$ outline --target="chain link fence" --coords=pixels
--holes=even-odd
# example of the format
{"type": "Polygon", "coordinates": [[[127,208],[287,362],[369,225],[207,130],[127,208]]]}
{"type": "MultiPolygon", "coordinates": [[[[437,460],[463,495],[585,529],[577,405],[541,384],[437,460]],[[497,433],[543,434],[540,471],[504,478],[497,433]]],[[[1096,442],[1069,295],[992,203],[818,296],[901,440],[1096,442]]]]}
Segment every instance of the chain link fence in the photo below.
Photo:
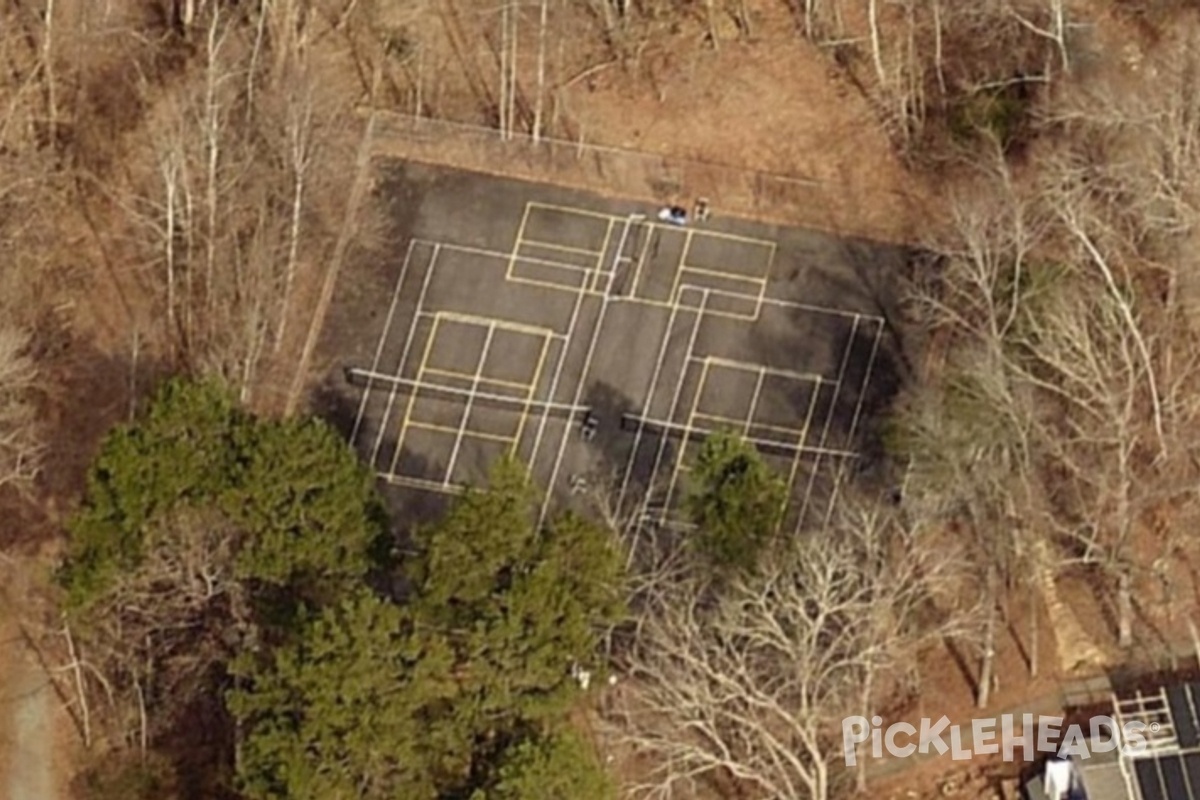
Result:
{"type": "Polygon", "coordinates": [[[909,242],[913,204],[904,194],[873,191],[869,197],[858,196],[849,186],[828,184],[822,181],[614,147],[542,137],[538,142],[526,134],[515,134],[506,139],[495,129],[365,108],[362,113],[373,118],[373,152],[379,156],[392,156],[628,197],[658,203],[677,203],[688,207],[698,197],[710,198],[714,214],[727,214],[790,225],[809,226],[841,235],[909,242]]]}

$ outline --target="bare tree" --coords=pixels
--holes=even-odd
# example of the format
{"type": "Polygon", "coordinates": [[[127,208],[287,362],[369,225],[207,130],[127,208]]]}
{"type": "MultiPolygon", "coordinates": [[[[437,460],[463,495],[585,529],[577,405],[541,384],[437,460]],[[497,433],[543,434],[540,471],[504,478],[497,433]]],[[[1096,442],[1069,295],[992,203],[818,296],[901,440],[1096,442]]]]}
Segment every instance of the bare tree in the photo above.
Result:
{"type": "Polygon", "coordinates": [[[111,588],[80,614],[73,629],[76,666],[83,668],[89,693],[100,692],[100,699],[117,713],[104,718],[117,721],[118,733],[145,744],[174,721],[173,716],[208,687],[209,669],[254,639],[244,587],[235,579],[233,551],[237,531],[218,515],[205,510],[180,510],[149,529],[145,562],[115,576],[111,588]]]}
{"type": "Polygon", "coordinates": [[[305,21],[294,3],[269,3],[254,13],[271,17],[246,19],[214,5],[203,20],[205,33],[198,68],[184,77],[175,91],[164,95],[147,86],[147,103],[153,110],[145,132],[150,159],[133,159],[129,191],[114,198],[129,213],[154,274],[162,276],[165,332],[178,358],[225,377],[247,397],[266,360],[283,354],[298,283],[306,266],[318,263],[329,241],[322,235],[332,227],[323,216],[337,208],[337,194],[348,182],[335,167],[336,149],[325,150],[343,105],[324,92],[309,65],[305,21]],[[271,59],[261,56],[263,29],[271,31],[273,50],[271,59]]]}
{"type": "Polygon", "coordinates": [[[671,576],[644,584],[627,669],[636,694],[622,711],[620,735],[655,762],[654,777],[634,789],[645,797],[691,796],[694,787],[707,781],[734,781],[747,798],[829,797],[831,761],[843,757],[836,721],[850,713],[870,714],[896,687],[908,684],[916,651],[925,642],[969,628],[953,598],[963,593],[953,544],[933,541],[933,531],[909,525],[870,504],[845,499],[835,524],[825,531],[808,532],[793,549],[768,560],[759,576],[737,581],[714,597],[705,581],[671,576]]]}
{"type": "Polygon", "coordinates": [[[6,320],[0,323],[0,488],[7,486],[26,487],[37,473],[42,449],[33,399],[38,373],[30,353],[31,335],[6,320]]]}

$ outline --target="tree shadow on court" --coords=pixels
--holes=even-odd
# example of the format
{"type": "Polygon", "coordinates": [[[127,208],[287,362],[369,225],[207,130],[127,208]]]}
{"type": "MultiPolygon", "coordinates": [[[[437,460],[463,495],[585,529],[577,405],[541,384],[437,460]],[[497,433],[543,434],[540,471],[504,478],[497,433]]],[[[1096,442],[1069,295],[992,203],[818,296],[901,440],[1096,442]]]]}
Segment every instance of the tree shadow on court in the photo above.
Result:
{"type": "MultiPolygon", "coordinates": [[[[639,412],[630,398],[611,384],[597,380],[588,386],[583,402],[591,411],[598,424],[595,437],[590,443],[589,454],[595,465],[592,471],[597,474],[610,475],[623,468],[629,454],[630,444],[629,437],[623,434],[622,420],[636,416],[639,412]]],[[[579,435],[579,425],[577,421],[570,435],[579,435]]]]}
{"type": "Polygon", "coordinates": [[[762,352],[788,352],[796,355],[792,370],[820,374],[831,381],[842,375],[840,384],[826,383],[821,386],[814,400],[812,383],[796,382],[787,387],[785,401],[801,428],[805,419],[810,420],[805,440],[808,447],[857,452],[859,456],[844,472],[866,488],[886,489],[894,472],[884,447],[884,429],[893,404],[909,374],[896,338],[888,335],[889,326],[880,327],[880,322],[847,317],[819,315],[797,308],[792,313],[794,321],[787,334],[760,335],[754,345],[762,352]]]}

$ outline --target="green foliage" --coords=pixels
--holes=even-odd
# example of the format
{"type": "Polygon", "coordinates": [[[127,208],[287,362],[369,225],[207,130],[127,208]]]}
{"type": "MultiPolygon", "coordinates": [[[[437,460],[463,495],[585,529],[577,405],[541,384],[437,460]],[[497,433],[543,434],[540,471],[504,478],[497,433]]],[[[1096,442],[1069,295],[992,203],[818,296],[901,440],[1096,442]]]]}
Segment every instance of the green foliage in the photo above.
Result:
{"type": "Polygon", "coordinates": [[[729,571],[751,571],[756,567],[760,554],[776,533],[786,502],[786,487],[782,480],[768,468],[752,445],[732,434],[717,432],[706,438],[693,466],[687,504],[690,518],[697,527],[696,549],[720,574],[729,571]]]}
{"type": "Polygon", "coordinates": [[[237,410],[230,395],[216,384],[176,381],[167,382],[142,421],[114,429],[105,439],[90,472],[83,507],[67,526],[70,537],[67,563],[60,577],[68,592],[69,605],[79,608],[104,592],[116,570],[132,569],[143,557],[144,527],[153,516],[180,503],[204,503],[226,489],[237,470],[239,447],[247,418],[237,410]]]}
{"type": "Polygon", "coordinates": [[[358,798],[365,800],[403,797],[418,800],[437,798],[438,777],[463,775],[469,764],[470,740],[442,711],[457,693],[451,654],[443,637],[417,631],[410,616],[396,605],[363,592],[311,622],[297,642],[278,649],[267,669],[251,669],[252,685],[230,693],[228,707],[249,728],[241,752],[240,784],[247,798],[358,798]]]}
{"type": "Polygon", "coordinates": [[[539,531],[536,522],[539,498],[522,466],[507,459],[494,466],[488,491],[469,492],[451,509],[446,518],[421,536],[424,553],[411,567],[411,574],[419,590],[413,601],[415,614],[452,636],[459,661],[465,668],[461,713],[471,713],[481,720],[536,719],[563,709],[574,692],[567,670],[572,658],[585,658],[593,649],[596,629],[615,622],[620,613],[617,590],[620,565],[604,531],[576,516],[567,514],[539,531]]]}
{"type": "Polygon", "coordinates": [[[246,540],[238,558],[238,576],[276,587],[302,587],[320,599],[336,596],[343,587],[355,585],[379,557],[378,547],[386,520],[370,476],[336,432],[320,421],[310,418],[261,423],[255,427],[245,449],[239,480],[222,495],[221,503],[246,532],[246,540]]]}
{"type": "Polygon", "coordinates": [[[470,800],[544,800],[548,798],[568,798],[572,800],[613,800],[616,796],[615,786],[586,744],[571,729],[563,730],[524,739],[506,749],[495,770],[494,785],[485,790],[476,790],[470,800]]]}
{"type": "Polygon", "coordinates": [[[502,743],[523,740],[524,731],[548,729],[564,719],[579,691],[569,676],[573,658],[585,663],[596,648],[597,630],[619,618],[619,562],[604,531],[575,516],[563,516],[544,528],[537,526],[538,496],[522,466],[505,460],[494,467],[488,489],[465,493],[439,523],[418,534],[421,553],[404,565],[412,594],[402,606],[364,596],[311,624],[298,644],[279,651],[268,665],[243,662],[244,687],[230,697],[230,706],[248,731],[241,759],[243,789],[251,800],[298,797],[410,798],[414,800],[470,796],[472,790],[513,785],[497,798],[519,797],[521,770],[583,763],[568,743],[542,742],[508,766],[508,777],[495,777],[512,756],[502,743]]]}
{"type": "Polygon", "coordinates": [[[238,409],[231,396],[219,384],[178,379],[167,383],[152,403],[144,419],[110,432],[90,473],[83,507],[69,524],[69,554],[60,576],[71,608],[82,609],[104,594],[116,573],[134,569],[143,559],[148,526],[178,506],[219,508],[241,533],[236,564],[240,578],[290,590],[299,599],[326,599],[361,580],[369,566],[384,529],[383,517],[368,475],[349,448],[324,424],[315,420],[260,420],[238,409]]]}

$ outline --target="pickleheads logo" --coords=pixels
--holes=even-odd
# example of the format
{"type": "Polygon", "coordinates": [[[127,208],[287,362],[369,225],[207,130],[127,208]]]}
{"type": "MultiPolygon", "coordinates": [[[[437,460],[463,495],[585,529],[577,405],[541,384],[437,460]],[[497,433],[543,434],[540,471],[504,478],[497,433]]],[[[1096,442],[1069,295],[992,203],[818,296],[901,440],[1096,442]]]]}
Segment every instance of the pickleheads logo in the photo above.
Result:
{"type": "Polygon", "coordinates": [[[967,760],[976,755],[994,755],[1002,752],[1004,761],[1012,761],[1019,745],[1023,761],[1033,761],[1036,753],[1052,753],[1064,757],[1077,756],[1086,760],[1093,754],[1120,750],[1125,755],[1138,755],[1147,749],[1146,733],[1152,736],[1159,730],[1159,724],[1130,721],[1119,727],[1115,719],[1105,716],[1097,716],[1090,719],[1086,728],[1073,724],[1063,729],[1064,718],[1021,714],[1019,729],[1012,714],[1005,714],[997,718],[972,720],[969,726],[951,725],[946,715],[937,720],[921,719],[919,727],[907,722],[898,722],[883,728],[881,717],[850,716],[841,722],[846,766],[856,766],[862,744],[869,741],[871,758],[898,757],[935,752],[940,755],[950,752],[954,760],[967,760]]]}

